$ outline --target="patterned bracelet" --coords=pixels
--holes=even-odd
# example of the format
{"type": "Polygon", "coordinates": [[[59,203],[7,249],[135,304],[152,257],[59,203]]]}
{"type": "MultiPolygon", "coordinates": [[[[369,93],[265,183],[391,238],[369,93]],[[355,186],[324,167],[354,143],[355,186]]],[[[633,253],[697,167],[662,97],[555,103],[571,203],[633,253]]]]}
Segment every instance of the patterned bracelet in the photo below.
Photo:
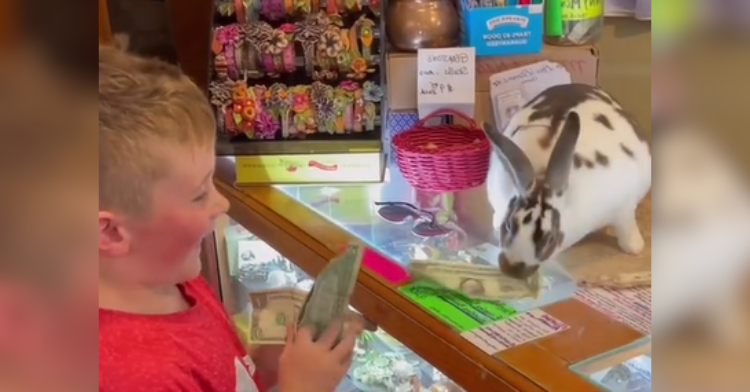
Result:
{"type": "Polygon", "coordinates": [[[295,31],[296,29],[294,24],[289,23],[285,23],[279,27],[279,31],[283,32],[284,34],[286,45],[282,52],[282,58],[283,68],[285,72],[289,73],[293,73],[296,69],[295,59],[296,55],[295,51],[294,38],[295,31]]]}

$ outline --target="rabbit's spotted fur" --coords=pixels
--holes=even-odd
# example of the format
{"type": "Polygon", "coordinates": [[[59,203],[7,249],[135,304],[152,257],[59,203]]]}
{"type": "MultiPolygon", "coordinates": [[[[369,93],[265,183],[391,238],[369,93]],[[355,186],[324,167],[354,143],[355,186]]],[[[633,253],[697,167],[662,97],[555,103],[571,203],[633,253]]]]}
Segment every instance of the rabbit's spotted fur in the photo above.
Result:
{"type": "Polygon", "coordinates": [[[485,125],[485,130],[494,147],[487,182],[488,198],[494,210],[493,225],[504,250],[499,264],[507,274],[521,278],[528,276],[537,270],[542,263],[594,231],[610,225],[615,228],[619,244],[623,251],[636,254],[644,249],[644,241],[635,220],[635,208],[651,188],[651,154],[647,142],[640,137],[634,120],[611,96],[599,88],[581,84],[553,86],[538,95],[517,112],[503,132],[485,125]]]}

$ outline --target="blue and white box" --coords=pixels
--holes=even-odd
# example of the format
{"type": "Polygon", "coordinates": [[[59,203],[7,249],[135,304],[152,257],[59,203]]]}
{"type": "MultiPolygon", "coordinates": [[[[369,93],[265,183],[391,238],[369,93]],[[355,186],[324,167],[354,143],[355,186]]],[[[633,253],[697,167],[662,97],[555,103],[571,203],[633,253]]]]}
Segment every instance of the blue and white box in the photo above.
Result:
{"type": "Polygon", "coordinates": [[[475,47],[477,57],[521,55],[537,54],[541,52],[543,47],[544,21],[544,3],[501,7],[477,7],[477,0],[461,0],[461,11],[462,45],[475,47]]]}

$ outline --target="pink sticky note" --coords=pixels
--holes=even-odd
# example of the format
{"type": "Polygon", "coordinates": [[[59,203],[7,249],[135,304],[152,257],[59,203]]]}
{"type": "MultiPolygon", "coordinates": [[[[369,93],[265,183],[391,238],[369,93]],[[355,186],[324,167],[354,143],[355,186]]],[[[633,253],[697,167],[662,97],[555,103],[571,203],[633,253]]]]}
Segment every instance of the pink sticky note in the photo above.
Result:
{"type": "Polygon", "coordinates": [[[393,285],[400,285],[410,281],[410,276],[407,270],[397,263],[385,257],[369,248],[366,248],[363,260],[363,265],[371,271],[377,274],[382,278],[393,285]]]}

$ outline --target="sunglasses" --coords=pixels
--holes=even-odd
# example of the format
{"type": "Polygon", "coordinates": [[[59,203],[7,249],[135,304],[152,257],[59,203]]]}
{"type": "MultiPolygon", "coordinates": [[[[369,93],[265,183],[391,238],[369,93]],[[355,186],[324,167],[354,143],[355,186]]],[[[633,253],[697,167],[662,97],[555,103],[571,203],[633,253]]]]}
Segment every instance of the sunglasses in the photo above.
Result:
{"type": "Polygon", "coordinates": [[[416,222],[412,228],[412,233],[417,236],[427,238],[442,236],[449,234],[453,231],[437,223],[435,214],[429,211],[421,209],[410,203],[402,202],[374,202],[375,206],[379,207],[377,212],[382,219],[390,223],[401,224],[411,220],[416,222]]]}

